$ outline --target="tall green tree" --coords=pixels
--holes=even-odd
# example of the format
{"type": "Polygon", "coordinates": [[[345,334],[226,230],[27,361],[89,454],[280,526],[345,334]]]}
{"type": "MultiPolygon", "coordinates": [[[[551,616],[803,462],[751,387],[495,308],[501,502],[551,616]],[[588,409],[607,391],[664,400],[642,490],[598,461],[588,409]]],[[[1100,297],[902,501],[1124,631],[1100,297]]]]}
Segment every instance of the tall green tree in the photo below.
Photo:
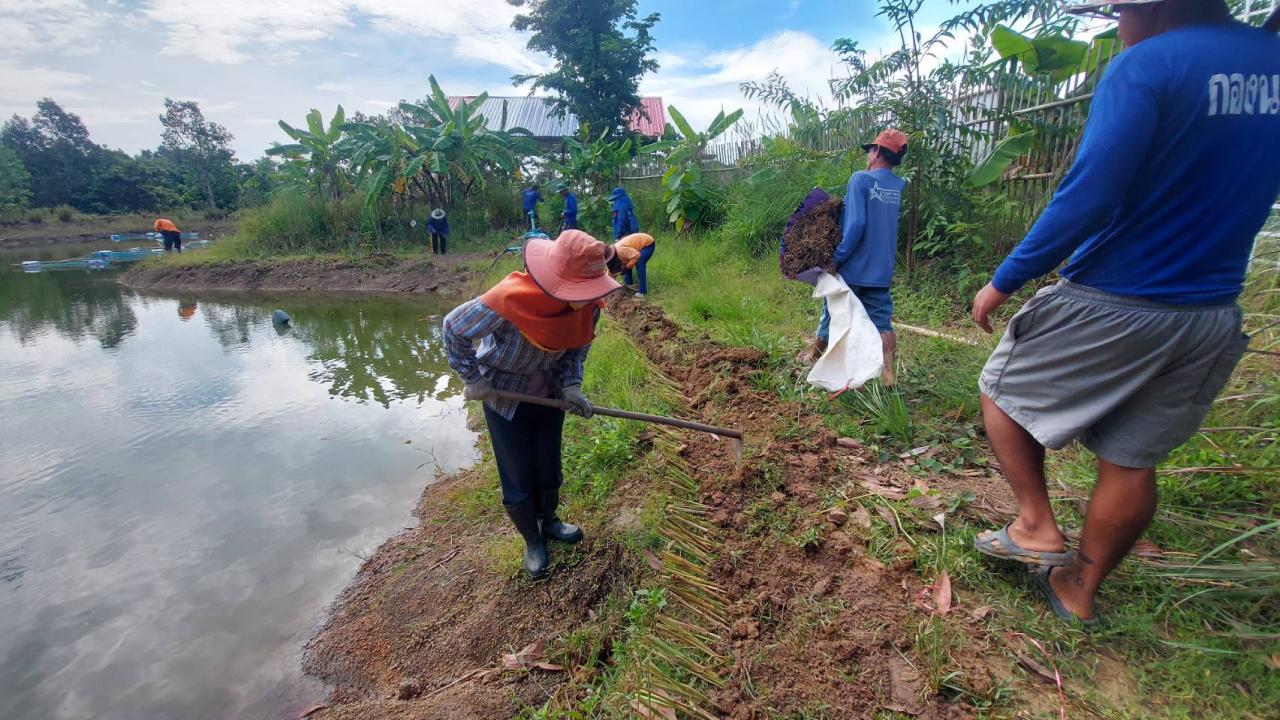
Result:
{"type": "Polygon", "coordinates": [[[515,75],[512,81],[518,85],[530,84],[531,90],[546,89],[555,94],[552,103],[558,115],[573,114],[585,125],[587,137],[596,137],[606,132],[613,138],[625,134],[629,118],[641,107],[638,92],[639,81],[645,74],[658,70],[658,63],[650,57],[654,47],[650,29],[661,19],[657,12],[642,18],[637,15],[636,0],[507,0],[511,5],[527,9],[527,14],[517,15],[512,26],[519,31],[533,31],[527,48],[549,54],[557,63],[548,73],[515,75]]]}
{"type": "Polygon", "coordinates": [[[32,204],[41,207],[70,204],[82,209],[83,199],[91,182],[90,158],[101,149],[90,140],[88,130],[78,115],[66,111],[53,99],[45,98],[37,102],[37,111],[30,120],[16,115],[6,122],[0,134],[0,140],[17,154],[31,176],[32,204]]]}
{"type": "Polygon", "coordinates": [[[195,101],[176,101],[165,97],[165,113],[159,117],[163,127],[162,148],[178,165],[188,170],[199,182],[210,210],[217,211],[218,207],[215,185],[225,182],[232,174],[234,153],[229,146],[233,136],[224,126],[206,119],[195,101]]]}
{"type": "Polygon", "coordinates": [[[10,211],[24,209],[30,200],[31,194],[30,186],[31,177],[18,155],[10,148],[4,145],[0,145],[0,211],[10,211]]]}

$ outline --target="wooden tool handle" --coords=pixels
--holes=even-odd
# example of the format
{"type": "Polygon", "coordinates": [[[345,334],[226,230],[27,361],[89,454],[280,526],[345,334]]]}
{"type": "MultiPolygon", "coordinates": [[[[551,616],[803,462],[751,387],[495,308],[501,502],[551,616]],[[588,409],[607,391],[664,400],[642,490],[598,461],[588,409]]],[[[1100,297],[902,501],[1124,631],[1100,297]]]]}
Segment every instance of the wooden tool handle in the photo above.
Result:
{"type": "MultiPolygon", "coordinates": [[[[743,433],[738,430],[723,428],[687,420],[634,412],[592,405],[592,410],[594,414],[665,425],[706,432],[720,436],[743,440],[743,433]]],[[[546,397],[541,397],[505,391],[496,391],[500,398],[557,408],[571,413],[576,406],[564,400],[546,397]]]]}

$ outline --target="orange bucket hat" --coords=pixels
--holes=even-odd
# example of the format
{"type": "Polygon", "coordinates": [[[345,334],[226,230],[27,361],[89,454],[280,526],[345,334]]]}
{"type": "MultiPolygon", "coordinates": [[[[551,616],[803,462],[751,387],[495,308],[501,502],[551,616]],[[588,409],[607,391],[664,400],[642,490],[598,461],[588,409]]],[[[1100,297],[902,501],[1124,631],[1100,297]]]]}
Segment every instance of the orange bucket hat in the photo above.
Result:
{"type": "Polygon", "coordinates": [[[543,291],[557,300],[574,303],[587,302],[601,298],[622,287],[607,273],[606,245],[580,230],[566,230],[554,241],[543,238],[530,238],[523,247],[524,262],[529,274],[543,291]]]}

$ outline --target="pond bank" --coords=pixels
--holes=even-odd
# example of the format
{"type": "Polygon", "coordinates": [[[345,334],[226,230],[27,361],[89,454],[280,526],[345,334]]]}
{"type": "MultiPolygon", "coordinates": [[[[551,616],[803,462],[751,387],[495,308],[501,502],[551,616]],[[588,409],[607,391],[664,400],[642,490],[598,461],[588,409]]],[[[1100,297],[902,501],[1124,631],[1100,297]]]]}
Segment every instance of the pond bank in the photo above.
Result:
{"type": "Polygon", "coordinates": [[[227,261],[204,261],[182,264],[171,262],[148,262],[123,274],[120,281],[127,286],[139,289],[173,291],[346,292],[438,294],[444,296],[459,296],[467,293],[476,274],[484,269],[484,258],[476,254],[460,254],[441,257],[395,255],[388,253],[376,253],[356,258],[343,256],[227,261]]]}

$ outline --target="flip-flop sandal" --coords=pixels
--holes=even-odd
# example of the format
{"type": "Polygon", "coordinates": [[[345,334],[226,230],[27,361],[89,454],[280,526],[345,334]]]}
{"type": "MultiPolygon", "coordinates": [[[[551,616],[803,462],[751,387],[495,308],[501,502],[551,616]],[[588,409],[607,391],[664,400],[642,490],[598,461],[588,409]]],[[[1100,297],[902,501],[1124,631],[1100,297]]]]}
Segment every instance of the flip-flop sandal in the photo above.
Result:
{"type": "Polygon", "coordinates": [[[1037,551],[1022,548],[1012,541],[1008,531],[1011,526],[1007,525],[997,531],[987,531],[974,537],[974,546],[979,552],[992,557],[1043,567],[1053,567],[1070,565],[1073,559],[1073,553],[1069,551],[1059,552],[1037,551]]]}
{"type": "Polygon", "coordinates": [[[1093,628],[1100,624],[1097,616],[1087,619],[1081,618],[1070,611],[1061,601],[1054,590],[1049,580],[1049,576],[1053,568],[1047,567],[1032,572],[1036,583],[1055,615],[1072,625],[1079,625],[1085,628],[1093,628]]]}

